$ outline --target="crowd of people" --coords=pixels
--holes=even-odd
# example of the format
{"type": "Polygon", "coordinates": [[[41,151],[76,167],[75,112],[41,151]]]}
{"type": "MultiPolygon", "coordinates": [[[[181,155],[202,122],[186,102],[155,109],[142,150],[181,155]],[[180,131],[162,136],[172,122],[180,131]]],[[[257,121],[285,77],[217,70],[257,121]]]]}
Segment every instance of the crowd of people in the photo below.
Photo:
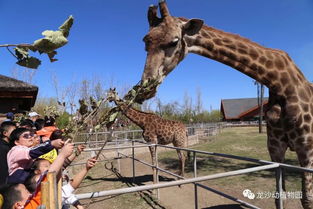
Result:
{"type": "Polygon", "coordinates": [[[68,178],[66,167],[84,150],[85,146],[81,145],[74,146],[70,139],[66,139],[63,135],[63,131],[57,128],[54,117],[41,117],[37,112],[30,112],[27,118],[18,123],[14,122],[14,113],[7,113],[7,119],[0,124],[0,209],[38,209],[41,205],[41,190],[40,188],[41,182],[47,181],[47,172],[55,172],[57,175],[57,181],[62,178],[63,182],[62,191],[62,209],[70,208],[70,204],[79,209],[85,208],[83,206],[75,196],[74,192],[79,186],[90,169],[96,165],[96,158],[91,158],[87,160],[85,167],[72,178],[68,178]]]}

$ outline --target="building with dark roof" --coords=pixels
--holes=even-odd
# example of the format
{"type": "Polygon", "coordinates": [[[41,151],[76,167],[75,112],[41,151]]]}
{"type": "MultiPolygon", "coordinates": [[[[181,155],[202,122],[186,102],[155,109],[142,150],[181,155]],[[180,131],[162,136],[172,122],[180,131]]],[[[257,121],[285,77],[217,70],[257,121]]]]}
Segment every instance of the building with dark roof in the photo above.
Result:
{"type": "MultiPolygon", "coordinates": [[[[221,100],[221,112],[222,120],[227,121],[248,121],[255,120],[259,117],[260,107],[258,104],[258,99],[256,98],[241,98],[239,99],[225,99],[221,100]]],[[[263,98],[263,116],[268,104],[268,98],[263,98]]]]}
{"type": "Polygon", "coordinates": [[[0,113],[5,113],[10,112],[19,113],[23,112],[28,111],[34,106],[37,96],[38,92],[38,87],[19,80],[2,75],[0,75],[0,113]]]}

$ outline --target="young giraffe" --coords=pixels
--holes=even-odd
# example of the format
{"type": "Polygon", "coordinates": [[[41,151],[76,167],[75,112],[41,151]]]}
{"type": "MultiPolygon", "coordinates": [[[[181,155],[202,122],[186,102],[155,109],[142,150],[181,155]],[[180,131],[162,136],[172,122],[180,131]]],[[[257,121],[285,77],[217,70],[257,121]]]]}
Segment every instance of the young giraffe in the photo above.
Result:
{"type": "MultiPolygon", "coordinates": [[[[267,139],[268,148],[272,161],[279,162],[283,162],[286,151],[288,147],[293,151],[296,151],[300,165],[307,168],[313,168],[313,86],[307,81],[305,77],[288,55],[284,51],[266,48],[245,38],[204,25],[202,20],[179,18],[171,16],[164,0],[159,2],[161,18],[157,17],[157,6],[150,6],[148,12],[148,20],[150,27],[148,34],[144,37],[145,47],[147,55],[144,71],[142,77],[142,81],[151,80],[155,80],[160,84],[163,80],[177,65],[189,53],[195,53],[225,64],[245,74],[263,84],[269,88],[269,107],[266,113],[268,141],[267,139]]],[[[302,180],[302,204],[304,208],[313,208],[312,174],[304,173],[302,180]]],[[[157,88],[145,95],[146,99],[153,97],[157,88]]]]}
{"type": "MultiPolygon", "coordinates": [[[[127,105],[123,100],[119,98],[115,89],[110,89],[107,96],[109,102],[114,101],[117,106],[125,116],[131,120],[134,123],[140,127],[143,131],[142,135],[145,141],[149,143],[156,144],[166,145],[172,143],[175,147],[182,148],[187,148],[187,130],[184,124],[180,122],[176,121],[168,120],[162,118],[152,113],[148,113],[137,110],[127,105]]],[[[180,162],[180,171],[179,175],[184,176],[185,160],[186,159],[184,154],[181,150],[177,150],[178,157],[180,162]]],[[[155,165],[155,151],[154,147],[149,147],[152,160],[152,164],[155,165]]],[[[156,170],[154,167],[153,170],[154,182],[156,182],[156,170]]]]}

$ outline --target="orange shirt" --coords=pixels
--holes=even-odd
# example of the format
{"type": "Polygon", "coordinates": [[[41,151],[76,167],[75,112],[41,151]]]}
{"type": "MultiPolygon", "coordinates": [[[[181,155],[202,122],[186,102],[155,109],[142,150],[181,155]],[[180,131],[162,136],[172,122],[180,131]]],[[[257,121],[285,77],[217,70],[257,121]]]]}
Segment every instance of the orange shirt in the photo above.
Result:
{"type": "Polygon", "coordinates": [[[41,129],[42,130],[36,131],[36,133],[37,135],[42,136],[49,138],[50,138],[51,135],[53,131],[57,130],[57,127],[55,126],[47,126],[41,129]]]}
{"type": "MultiPolygon", "coordinates": [[[[38,206],[41,205],[41,197],[42,195],[40,185],[36,192],[34,196],[29,200],[24,207],[24,209],[37,209],[38,206]]],[[[46,182],[47,180],[47,178],[46,175],[40,183],[42,182],[46,182]]]]}

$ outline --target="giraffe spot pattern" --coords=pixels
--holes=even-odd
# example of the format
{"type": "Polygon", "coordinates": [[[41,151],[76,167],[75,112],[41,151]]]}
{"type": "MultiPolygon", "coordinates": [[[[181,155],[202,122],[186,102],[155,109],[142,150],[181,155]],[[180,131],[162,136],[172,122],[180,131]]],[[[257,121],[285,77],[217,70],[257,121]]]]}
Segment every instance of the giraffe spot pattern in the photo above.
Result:
{"type": "Polygon", "coordinates": [[[307,102],[309,102],[309,98],[306,92],[303,88],[301,88],[298,93],[299,93],[299,97],[300,97],[302,101],[307,102]]]}
{"type": "Polygon", "coordinates": [[[257,69],[259,75],[261,76],[265,74],[265,69],[263,67],[259,66],[257,69]]]}
{"type": "Polygon", "coordinates": [[[267,75],[268,78],[272,80],[277,80],[278,76],[278,74],[274,72],[268,72],[267,75]]]}
{"type": "Polygon", "coordinates": [[[288,85],[285,90],[284,92],[286,96],[290,96],[290,95],[294,94],[295,89],[292,85],[288,85]]]}
{"type": "MultiPolygon", "coordinates": [[[[210,41],[204,43],[204,47],[210,51],[213,50],[214,46],[214,44],[210,41]]],[[[197,45],[196,43],[195,45],[197,45]]]]}
{"type": "Polygon", "coordinates": [[[201,31],[201,35],[205,38],[210,38],[210,36],[207,32],[203,31],[201,31]]]}
{"type": "Polygon", "coordinates": [[[311,122],[311,118],[312,120],[311,115],[307,114],[306,114],[304,116],[304,121],[307,123],[311,122]]]}
{"type": "Polygon", "coordinates": [[[237,57],[233,52],[225,50],[226,49],[220,48],[219,51],[219,53],[223,56],[227,57],[233,60],[236,60],[237,58],[237,57]]]}
{"type": "Polygon", "coordinates": [[[224,46],[226,47],[233,51],[236,51],[237,47],[236,49],[236,45],[232,44],[228,44],[224,46]]]}
{"type": "Polygon", "coordinates": [[[217,45],[222,45],[222,41],[219,39],[215,38],[214,40],[213,38],[213,42],[217,45]]]}
{"type": "Polygon", "coordinates": [[[239,48],[244,49],[248,49],[248,47],[244,44],[242,42],[238,42],[238,44],[237,44],[239,48]]]}
{"type": "Polygon", "coordinates": [[[253,48],[251,48],[249,52],[249,54],[253,60],[256,60],[259,56],[258,52],[253,48]]]}
{"type": "Polygon", "coordinates": [[[307,143],[312,144],[313,144],[313,137],[311,136],[310,135],[307,139],[307,143]]]}
{"type": "Polygon", "coordinates": [[[247,54],[248,54],[248,53],[246,49],[239,48],[238,51],[240,54],[245,54],[243,55],[247,54]]]}
{"type": "Polygon", "coordinates": [[[289,77],[287,73],[282,73],[281,76],[280,81],[281,79],[281,83],[285,84],[290,82],[290,81],[289,77]]]}
{"type": "Polygon", "coordinates": [[[239,58],[239,62],[243,63],[241,64],[248,65],[250,63],[250,59],[247,57],[243,56],[239,58]]]}
{"type": "Polygon", "coordinates": [[[266,60],[267,59],[263,56],[262,55],[259,59],[259,63],[263,65],[265,64],[266,60]]]}
{"type": "Polygon", "coordinates": [[[270,60],[268,60],[265,65],[266,67],[266,68],[270,69],[273,68],[274,65],[272,61],[270,60]]]}
{"type": "Polygon", "coordinates": [[[304,103],[301,103],[301,107],[304,112],[308,112],[309,110],[309,105],[304,103]]]}
{"type": "Polygon", "coordinates": [[[268,59],[273,59],[274,58],[272,52],[270,51],[266,51],[266,53],[265,54],[268,59]]]}
{"type": "Polygon", "coordinates": [[[299,100],[297,96],[292,96],[287,100],[292,103],[297,103],[299,100]]]}
{"type": "Polygon", "coordinates": [[[276,60],[275,58],[275,62],[274,60],[276,68],[279,70],[285,69],[284,68],[284,63],[280,60],[282,59],[277,58],[276,60]]]}
{"type": "Polygon", "coordinates": [[[231,42],[233,41],[228,38],[224,38],[221,40],[225,43],[233,43],[231,42]]]}

